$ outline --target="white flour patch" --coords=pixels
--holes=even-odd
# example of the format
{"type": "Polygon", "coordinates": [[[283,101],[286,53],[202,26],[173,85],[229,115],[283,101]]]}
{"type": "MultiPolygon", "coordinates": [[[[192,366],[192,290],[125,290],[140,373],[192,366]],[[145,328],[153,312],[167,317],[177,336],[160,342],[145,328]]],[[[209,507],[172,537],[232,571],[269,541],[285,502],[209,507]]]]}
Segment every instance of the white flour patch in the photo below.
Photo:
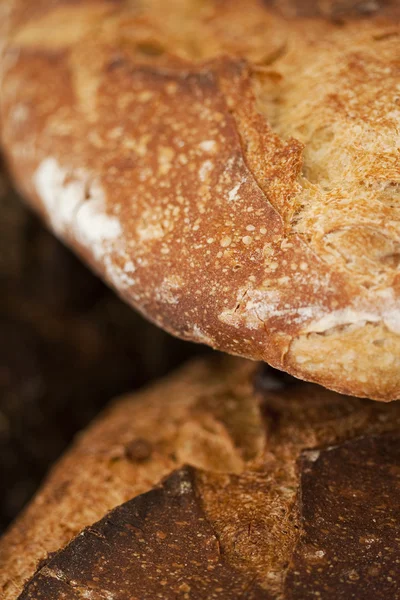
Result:
{"type": "Polygon", "coordinates": [[[396,334],[400,334],[400,309],[392,309],[394,310],[386,311],[383,315],[383,320],[387,328],[391,331],[396,334]]]}
{"type": "Polygon", "coordinates": [[[380,321],[380,316],[367,311],[358,311],[351,308],[346,308],[346,309],[334,311],[311,323],[305,330],[306,333],[322,333],[338,326],[347,325],[358,323],[363,324],[368,321],[380,321]]]}
{"type": "Polygon", "coordinates": [[[200,181],[204,182],[208,180],[210,172],[211,172],[214,166],[212,162],[209,160],[205,160],[207,161],[204,161],[199,170],[199,175],[200,181]]]}
{"type": "Polygon", "coordinates": [[[208,152],[213,152],[216,148],[216,141],[214,140],[203,140],[199,145],[199,146],[203,151],[208,152]]]}
{"type": "Polygon", "coordinates": [[[174,276],[164,278],[164,279],[161,285],[156,291],[156,299],[163,303],[172,304],[179,304],[179,296],[178,292],[182,289],[183,282],[180,278],[175,276],[174,276]]]}
{"type": "Polygon", "coordinates": [[[126,273],[134,273],[136,270],[136,268],[131,260],[128,260],[125,264],[125,265],[124,269],[126,273]]]}
{"type": "Polygon", "coordinates": [[[55,158],[47,158],[39,166],[34,176],[34,181],[36,190],[42,201],[50,218],[52,224],[56,231],[61,233],[71,226],[77,209],[83,201],[87,182],[86,179],[80,179],[68,182],[66,181],[67,171],[60,166],[55,158]]]}
{"type": "Polygon", "coordinates": [[[335,328],[343,326],[363,327],[367,323],[383,323],[392,333],[400,335],[400,304],[393,289],[387,288],[373,293],[370,297],[355,300],[353,306],[333,311],[327,314],[320,311],[313,314],[313,319],[304,330],[305,333],[323,333],[335,328]],[[376,300],[378,295],[379,301],[376,300]]]}
{"type": "Polygon", "coordinates": [[[118,241],[123,233],[118,217],[107,215],[104,191],[97,181],[92,181],[89,173],[83,169],[70,170],[60,166],[56,159],[51,157],[44,160],[38,168],[34,176],[34,183],[38,194],[41,199],[56,232],[60,234],[70,233],[84,246],[91,250],[96,259],[100,259],[110,250],[113,243],[118,241]]]}
{"type": "Polygon", "coordinates": [[[359,310],[352,308],[347,308],[342,310],[338,310],[326,315],[310,324],[305,331],[308,333],[322,333],[339,326],[346,326],[348,325],[363,326],[366,322],[373,323],[383,322],[390,331],[396,334],[400,334],[400,307],[383,307],[373,310],[359,310]]]}
{"type": "Polygon", "coordinates": [[[238,295],[235,309],[224,310],[219,316],[220,320],[234,327],[240,327],[244,323],[248,329],[258,329],[263,326],[269,319],[279,317],[284,317],[288,323],[300,324],[308,321],[312,318],[321,315],[322,309],[316,305],[310,305],[297,308],[282,306],[282,300],[280,290],[249,290],[241,290],[238,295]]]}
{"type": "Polygon", "coordinates": [[[194,325],[193,328],[193,335],[196,341],[207,345],[212,346],[215,344],[214,340],[204,332],[196,325],[194,325]]]}
{"type": "Polygon", "coordinates": [[[108,255],[103,258],[103,260],[106,268],[106,272],[109,279],[114,286],[118,290],[125,290],[135,285],[136,281],[131,272],[127,271],[125,265],[121,267],[119,265],[112,261],[111,257],[108,255]]]}
{"type": "Polygon", "coordinates": [[[141,224],[137,226],[136,232],[139,237],[140,241],[144,242],[162,239],[165,234],[163,227],[160,223],[152,223],[150,224],[141,224]]]}
{"type": "Polygon", "coordinates": [[[90,191],[91,199],[84,202],[77,212],[76,217],[75,228],[77,237],[83,244],[92,249],[96,258],[101,258],[105,250],[105,243],[118,240],[122,233],[121,225],[117,217],[107,215],[105,212],[105,203],[102,189],[96,184],[92,184],[90,191]]]}
{"type": "Polygon", "coordinates": [[[238,192],[242,184],[242,182],[239,182],[230,190],[228,194],[228,198],[229,202],[233,202],[233,201],[237,200],[238,192]]]}

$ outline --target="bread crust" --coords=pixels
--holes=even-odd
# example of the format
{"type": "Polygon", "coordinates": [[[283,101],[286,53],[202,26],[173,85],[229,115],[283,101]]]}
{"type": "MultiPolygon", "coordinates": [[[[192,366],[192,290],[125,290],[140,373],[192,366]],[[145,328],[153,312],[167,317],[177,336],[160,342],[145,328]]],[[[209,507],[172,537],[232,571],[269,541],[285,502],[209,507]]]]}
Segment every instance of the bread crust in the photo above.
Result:
{"type": "Polygon", "coordinates": [[[171,377],[135,395],[125,397],[114,404],[79,438],[66,456],[56,466],[36,498],[0,542],[0,589],[3,600],[16,600],[29,580],[21,598],[39,598],[42,584],[47,586],[46,600],[59,597],[58,586],[64,587],[67,599],[90,589],[94,600],[112,594],[115,599],[125,598],[122,588],[133,585],[140,598],[155,597],[162,589],[165,599],[192,586],[192,598],[206,597],[197,591],[200,579],[207,588],[207,571],[216,597],[242,597],[229,592],[226,571],[234,589],[255,589],[255,597],[294,600],[319,594],[324,598],[393,598],[398,585],[398,507],[397,503],[400,406],[397,402],[388,405],[345,397],[242,359],[227,357],[216,359],[191,363],[171,377]],[[184,511],[191,502],[197,507],[191,515],[179,513],[180,503],[169,506],[163,495],[176,486],[180,476],[184,511]],[[199,540],[198,555],[190,537],[190,556],[185,555],[185,536],[197,529],[208,541],[199,540]],[[170,565],[190,564],[195,554],[195,566],[179,573],[167,588],[162,582],[170,577],[170,565]],[[204,552],[211,554],[207,560],[222,570],[221,575],[206,569],[204,552]],[[143,586],[142,568],[149,568],[148,586],[143,586]],[[166,546],[154,546],[154,530],[166,546]],[[176,522],[189,526],[189,532],[176,530],[176,522]],[[162,493],[161,506],[151,499],[162,493]],[[121,533],[116,542],[108,530],[121,533]],[[150,567],[158,555],[158,570],[150,567]],[[168,545],[168,536],[173,534],[173,546],[168,545]],[[118,514],[128,515],[121,524],[118,514]],[[117,513],[106,514],[117,506],[117,513]],[[131,524],[125,531],[125,521],[131,524]]]}
{"type": "Polygon", "coordinates": [[[26,13],[24,2],[15,0],[9,21],[3,64],[1,108],[3,144],[14,176],[25,196],[59,236],[69,244],[130,303],[151,320],[177,336],[257,360],[345,393],[387,401],[400,397],[400,351],[397,200],[400,175],[394,132],[398,122],[396,54],[399,17],[398,3],[385,3],[380,10],[361,9],[359,3],[308,3],[315,13],[296,2],[249,2],[244,17],[240,2],[205,2],[200,11],[194,2],[163,3],[151,0],[143,6],[125,1],[39,2],[26,13]]]}

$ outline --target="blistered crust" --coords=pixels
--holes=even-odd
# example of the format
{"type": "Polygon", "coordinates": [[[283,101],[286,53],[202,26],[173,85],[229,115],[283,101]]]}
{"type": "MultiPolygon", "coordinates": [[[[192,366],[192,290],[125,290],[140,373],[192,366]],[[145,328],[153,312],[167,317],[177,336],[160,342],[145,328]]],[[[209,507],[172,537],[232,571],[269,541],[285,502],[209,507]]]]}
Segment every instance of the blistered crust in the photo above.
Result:
{"type": "Polygon", "coordinates": [[[339,3],[346,19],[334,19],[327,3],[312,3],[317,13],[298,14],[296,3],[251,2],[244,13],[240,2],[205,2],[200,9],[192,3],[171,2],[167,14],[161,2],[92,2],[59,2],[50,8],[42,1],[27,19],[17,0],[9,22],[9,35],[3,63],[2,89],[3,141],[13,172],[23,191],[60,237],[78,251],[124,298],[153,321],[178,336],[203,343],[231,353],[264,360],[280,368],[347,393],[389,400],[400,396],[398,376],[399,294],[398,148],[395,133],[399,118],[396,66],[398,18],[395,8],[363,11],[353,3],[339,3]],[[389,359],[376,361],[371,349],[371,332],[384,339],[389,359]],[[341,358],[356,349],[347,328],[357,328],[357,360],[348,361],[344,372],[341,358]],[[324,334],[324,342],[313,346],[314,335],[324,334]]]}

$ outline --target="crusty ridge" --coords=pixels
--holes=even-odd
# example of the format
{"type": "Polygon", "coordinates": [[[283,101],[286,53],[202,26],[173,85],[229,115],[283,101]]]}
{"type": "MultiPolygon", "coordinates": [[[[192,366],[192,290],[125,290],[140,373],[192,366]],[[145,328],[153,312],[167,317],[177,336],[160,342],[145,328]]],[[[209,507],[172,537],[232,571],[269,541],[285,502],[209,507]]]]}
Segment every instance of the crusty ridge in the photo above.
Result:
{"type": "Polygon", "coordinates": [[[58,234],[69,242],[130,302],[155,322],[177,335],[236,354],[264,360],[280,368],[344,392],[387,400],[400,396],[398,280],[398,153],[397,142],[398,16],[395,7],[355,19],[354,5],[349,6],[349,20],[328,20],[307,14],[293,20],[297,4],[278,4],[292,19],[283,18],[276,9],[255,0],[244,7],[241,2],[204,2],[200,8],[192,1],[156,2],[58,2],[51,7],[43,0],[28,18],[17,0],[3,70],[3,141],[14,173],[25,193],[58,234]]]}

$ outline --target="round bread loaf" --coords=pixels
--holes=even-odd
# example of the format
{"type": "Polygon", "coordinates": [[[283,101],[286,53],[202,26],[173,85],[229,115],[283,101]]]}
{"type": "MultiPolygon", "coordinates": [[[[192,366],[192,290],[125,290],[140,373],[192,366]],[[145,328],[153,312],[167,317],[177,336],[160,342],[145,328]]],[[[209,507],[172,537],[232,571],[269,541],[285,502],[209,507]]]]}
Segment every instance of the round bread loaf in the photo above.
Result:
{"type": "Polygon", "coordinates": [[[138,394],[118,401],[84,433],[52,472],[41,491],[0,543],[0,593],[3,600],[74,600],[217,599],[248,599],[300,600],[317,597],[325,600],[378,598],[391,600],[398,598],[400,517],[398,498],[400,490],[400,404],[387,405],[345,397],[242,359],[223,358],[192,363],[175,375],[138,394]]]}
{"type": "Polygon", "coordinates": [[[399,3],[395,0],[312,0],[242,1],[236,0],[42,0],[26,4],[26,0],[4,0],[4,42],[1,83],[2,142],[15,178],[24,194],[55,231],[116,288],[120,295],[154,322],[178,336],[250,358],[261,359],[282,370],[348,394],[386,400],[400,398],[399,220],[399,3]]]}

